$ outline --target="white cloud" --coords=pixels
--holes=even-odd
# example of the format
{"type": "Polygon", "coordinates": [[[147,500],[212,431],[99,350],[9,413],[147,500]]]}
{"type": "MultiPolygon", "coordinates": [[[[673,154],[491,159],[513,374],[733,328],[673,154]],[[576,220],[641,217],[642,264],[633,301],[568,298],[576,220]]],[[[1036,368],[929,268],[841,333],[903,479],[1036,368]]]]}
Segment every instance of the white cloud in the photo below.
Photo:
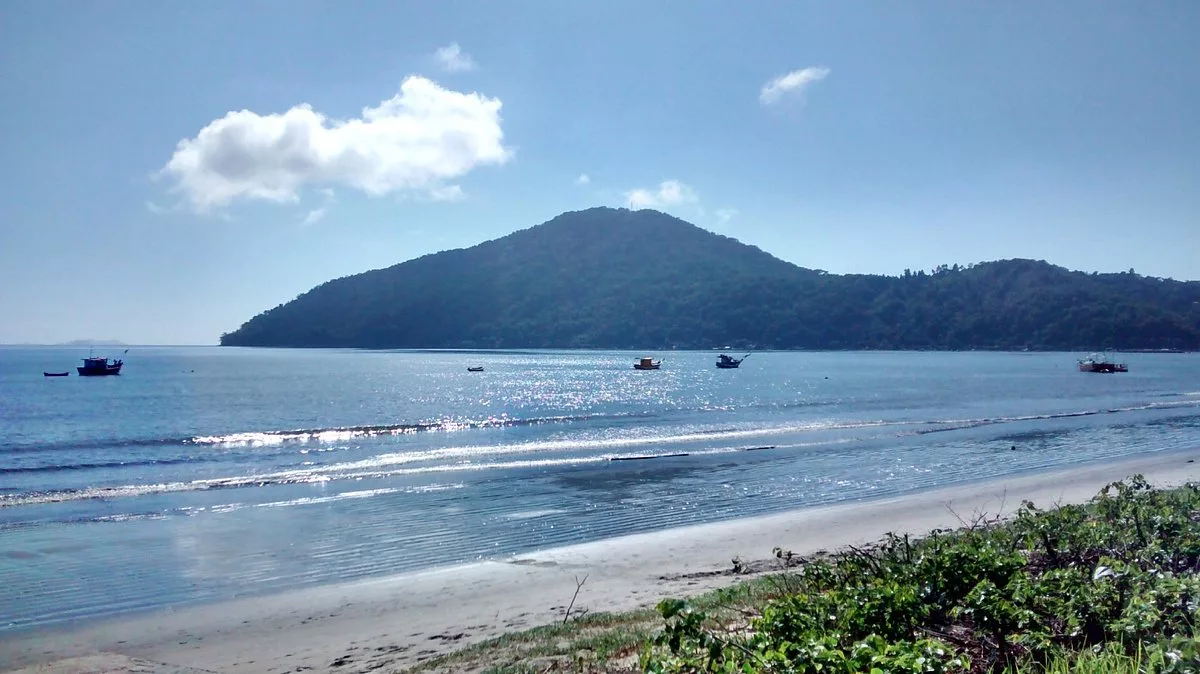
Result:
{"type": "Polygon", "coordinates": [[[728,222],[739,214],[739,210],[732,208],[722,208],[715,211],[715,215],[717,219],[718,224],[722,225],[728,222]]]}
{"type": "Polygon", "coordinates": [[[309,210],[301,222],[302,225],[307,226],[315,224],[320,221],[327,215],[330,207],[338,201],[334,190],[327,188],[322,188],[316,191],[323,197],[325,205],[320,207],[309,210]]]}
{"type": "Polygon", "coordinates": [[[429,197],[435,201],[461,201],[467,197],[460,185],[454,184],[452,185],[437,187],[429,190],[429,197]]]}
{"type": "Polygon", "coordinates": [[[324,218],[327,213],[327,209],[324,207],[310,210],[303,219],[301,224],[307,226],[315,224],[324,218]]]}
{"type": "Polygon", "coordinates": [[[831,71],[826,67],[808,67],[803,69],[793,71],[775,78],[763,85],[759,98],[761,104],[770,105],[777,102],[786,94],[790,92],[800,93],[811,84],[825,78],[831,71]]]}
{"type": "Polygon", "coordinates": [[[625,194],[628,206],[632,209],[651,208],[659,208],[697,202],[697,196],[692,188],[677,180],[665,180],[655,189],[638,188],[630,191],[625,194]]]}
{"type": "Polygon", "coordinates": [[[446,46],[439,48],[435,53],[435,58],[443,69],[449,72],[457,72],[474,70],[477,65],[470,55],[463,52],[456,41],[446,46]]]}
{"type": "Polygon", "coordinates": [[[148,211],[155,214],[164,214],[169,213],[171,209],[161,206],[152,201],[145,201],[145,206],[148,211]]]}
{"type": "Polygon", "coordinates": [[[299,189],[309,186],[346,186],[375,196],[408,190],[426,191],[440,188],[445,181],[463,176],[479,166],[506,163],[513,151],[503,145],[499,99],[449,90],[424,77],[410,76],[401,84],[400,93],[372,108],[364,108],[360,118],[333,121],[306,104],[296,105],[284,113],[263,115],[247,110],[231,112],[205,126],[195,137],[181,140],[162,172],[176,180],[176,190],[182,192],[195,209],[201,212],[242,198],[281,202],[297,202],[299,189]]]}
{"type": "Polygon", "coordinates": [[[588,185],[590,182],[590,177],[585,173],[579,175],[574,184],[581,186],[588,185]]]}

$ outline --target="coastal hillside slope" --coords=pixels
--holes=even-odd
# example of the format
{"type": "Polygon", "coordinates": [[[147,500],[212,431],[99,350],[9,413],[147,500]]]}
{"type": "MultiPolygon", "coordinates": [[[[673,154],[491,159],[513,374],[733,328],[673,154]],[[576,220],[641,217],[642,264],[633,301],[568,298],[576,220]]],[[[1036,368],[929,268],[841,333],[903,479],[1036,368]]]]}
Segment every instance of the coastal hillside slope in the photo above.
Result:
{"type": "Polygon", "coordinates": [[[955,265],[897,276],[829,274],[792,265],[763,251],[657,211],[597,208],[562,214],[546,223],[465,249],[450,250],[328,282],[255,317],[220,339],[223,345],[289,347],[430,348],[709,348],[723,344],[749,348],[878,349],[1200,349],[1200,283],[1145,277],[1134,273],[1104,274],[1077,272],[1034,260],[1005,260],[962,267],[955,265]]]}

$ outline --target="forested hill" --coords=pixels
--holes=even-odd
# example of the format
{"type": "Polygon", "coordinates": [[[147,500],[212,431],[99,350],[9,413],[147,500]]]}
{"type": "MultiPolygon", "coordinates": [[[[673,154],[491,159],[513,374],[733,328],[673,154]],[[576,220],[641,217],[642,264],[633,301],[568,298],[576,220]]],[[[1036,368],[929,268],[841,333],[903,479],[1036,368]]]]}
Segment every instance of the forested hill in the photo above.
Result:
{"type": "Polygon", "coordinates": [[[1200,349],[1200,282],[1180,282],[1136,275],[1075,272],[1040,261],[1008,260],[889,276],[828,274],[795,266],[755,248],[656,211],[596,208],[561,215],[543,224],[465,249],[440,252],[382,269],[330,281],[257,316],[221,338],[222,345],[390,348],[709,348],[720,345],[760,348],[848,349],[1101,349],[1200,349]]]}

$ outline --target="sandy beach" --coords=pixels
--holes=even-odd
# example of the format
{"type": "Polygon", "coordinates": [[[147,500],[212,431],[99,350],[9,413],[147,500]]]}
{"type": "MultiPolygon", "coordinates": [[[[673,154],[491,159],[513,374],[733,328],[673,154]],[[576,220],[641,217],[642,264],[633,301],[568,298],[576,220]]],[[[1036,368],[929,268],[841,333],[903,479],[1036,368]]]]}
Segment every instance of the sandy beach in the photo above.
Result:
{"type": "Polygon", "coordinates": [[[953,527],[977,514],[1009,514],[1025,499],[1042,506],[1087,500],[1106,484],[1140,472],[1156,485],[1176,485],[1200,478],[1200,450],[1147,455],[1136,459],[1032,473],[877,500],[862,501],[635,535],[547,550],[505,559],[259,597],[0,635],[0,671],[91,672],[111,671],[186,672],[397,671],[438,655],[508,632],[561,620],[579,578],[588,577],[575,604],[593,612],[627,610],[733,583],[743,577],[730,574],[731,559],[764,560],[777,545],[801,555],[874,540],[888,532],[922,534],[936,528],[953,527]]]}

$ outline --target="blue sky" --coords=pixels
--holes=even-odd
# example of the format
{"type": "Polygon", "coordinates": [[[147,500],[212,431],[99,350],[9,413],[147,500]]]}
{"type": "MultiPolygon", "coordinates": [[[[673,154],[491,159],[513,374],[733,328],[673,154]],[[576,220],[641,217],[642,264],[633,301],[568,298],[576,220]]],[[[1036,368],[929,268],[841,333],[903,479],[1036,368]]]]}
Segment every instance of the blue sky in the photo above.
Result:
{"type": "Polygon", "coordinates": [[[837,272],[882,273],[1011,257],[1039,258],[1073,268],[1200,280],[1200,3],[1190,1],[1013,3],[671,2],[279,2],[28,2],[7,4],[0,19],[0,301],[0,342],[56,342],[79,338],[118,339],[131,343],[210,343],[248,318],[329,279],[497,237],[572,210],[598,205],[657,207],[805,266],[837,272]]]}

